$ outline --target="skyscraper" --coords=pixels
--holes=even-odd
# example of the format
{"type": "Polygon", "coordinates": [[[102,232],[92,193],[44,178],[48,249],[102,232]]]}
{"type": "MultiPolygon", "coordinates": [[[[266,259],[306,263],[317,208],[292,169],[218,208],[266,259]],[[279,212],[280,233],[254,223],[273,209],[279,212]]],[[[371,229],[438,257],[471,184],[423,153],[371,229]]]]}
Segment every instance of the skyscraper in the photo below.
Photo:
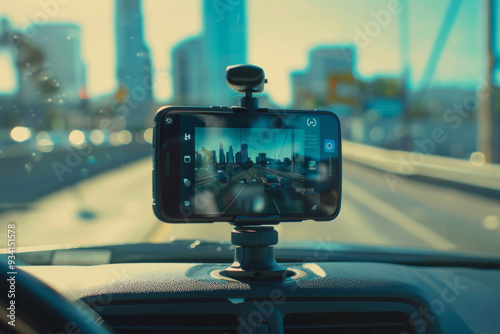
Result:
{"type": "Polygon", "coordinates": [[[221,141],[219,144],[219,161],[221,164],[225,163],[225,156],[223,148],[223,144],[221,141]]]}
{"type": "Polygon", "coordinates": [[[144,126],[149,116],[152,103],[152,95],[151,58],[149,50],[144,40],[143,27],[143,20],[140,0],[118,0],[115,2],[116,10],[115,24],[116,44],[117,66],[117,77],[121,90],[125,90],[127,97],[125,104],[128,112],[126,116],[128,127],[139,127],[144,126]]]}
{"type": "Polygon", "coordinates": [[[18,91],[16,95],[16,106],[18,114],[24,121],[24,126],[47,129],[55,126],[59,127],[85,127],[89,126],[89,119],[85,117],[75,117],[84,115],[83,102],[87,98],[86,87],[86,71],[81,52],[81,35],[80,26],[73,24],[56,24],[52,23],[42,24],[36,24],[28,27],[29,33],[25,30],[21,32],[16,31],[7,20],[3,19],[1,25],[2,44],[6,43],[12,49],[15,60],[18,91]],[[67,110],[76,110],[80,111],[71,116],[67,110]]]}
{"type": "MultiPolygon", "coordinates": [[[[42,62],[40,66],[46,78],[52,80],[57,88],[57,95],[52,99],[56,99],[61,104],[69,106],[79,106],[81,102],[80,94],[82,90],[85,90],[86,82],[86,73],[81,51],[81,32],[79,26],[72,24],[45,24],[36,26],[36,34],[28,39],[28,42],[42,54],[42,62]]],[[[19,95],[22,102],[27,105],[41,103],[40,98],[39,87],[35,87],[33,80],[19,80],[19,95]]]]}
{"type": "Polygon", "coordinates": [[[246,143],[242,143],[241,146],[241,161],[242,163],[246,163],[248,158],[248,145],[246,143]]]}
{"type": "Polygon", "coordinates": [[[247,37],[246,14],[246,2],[241,0],[234,4],[225,4],[221,5],[219,1],[203,0],[202,11],[202,33],[198,36],[183,41],[172,51],[172,70],[174,93],[174,103],[193,105],[205,105],[209,104],[228,105],[238,105],[238,94],[232,91],[227,85],[225,78],[227,66],[247,63],[247,37]]]}
{"type": "Polygon", "coordinates": [[[231,146],[230,144],[228,153],[228,157],[227,161],[230,162],[234,162],[234,157],[232,144],[231,146]]]}
{"type": "Polygon", "coordinates": [[[185,105],[202,105],[208,103],[208,94],[204,85],[207,80],[207,74],[204,70],[203,66],[202,45],[202,40],[200,36],[187,39],[176,46],[172,52],[172,74],[173,84],[174,104],[185,105]]]}
{"type": "Polygon", "coordinates": [[[206,62],[206,68],[208,75],[210,95],[214,103],[220,103],[224,105],[232,105],[237,102],[233,96],[236,95],[228,87],[225,79],[226,67],[232,65],[247,63],[247,35],[246,12],[246,1],[242,0],[231,6],[231,8],[221,7],[216,1],[210,0],[203,0],[203,10],[202,15],[203,19],[203,46],[206,62]]]}

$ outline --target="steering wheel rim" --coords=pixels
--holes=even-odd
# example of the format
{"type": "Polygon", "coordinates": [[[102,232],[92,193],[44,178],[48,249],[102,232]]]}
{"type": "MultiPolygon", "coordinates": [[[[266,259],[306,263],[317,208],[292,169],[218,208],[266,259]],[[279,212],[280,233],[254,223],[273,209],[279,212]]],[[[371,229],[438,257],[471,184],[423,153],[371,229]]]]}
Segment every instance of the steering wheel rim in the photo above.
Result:
{"type": "Polygon", "coordinates": [[[10,321],[9,317],[3,316],[2,322],[0,322],[0,326],[7,326],[14,332],[18,332],[19,327],[16,324],[21,324],[36,333],[84,333],[107,334],[112,333],[93,317],[90,316],[96,314],[90,310],[90,307],[85,307],[80,310],[72,303],[46,284],[18,267],[15,271],[15,275],[7,274],[13,271],[9,269],[7,254],[0,255],[0,283],[2,294],[0,294],[0,302],[3,312],[11,312],[6,309],[14,299],[15,311],[16,327],[11,326],[4,322],[5,320],[10,321]],[[8,293],[11,289],[11,283],[7,279],[15,276],[14,290],[15,297],[11,298],[8,297],[8,293]]]}

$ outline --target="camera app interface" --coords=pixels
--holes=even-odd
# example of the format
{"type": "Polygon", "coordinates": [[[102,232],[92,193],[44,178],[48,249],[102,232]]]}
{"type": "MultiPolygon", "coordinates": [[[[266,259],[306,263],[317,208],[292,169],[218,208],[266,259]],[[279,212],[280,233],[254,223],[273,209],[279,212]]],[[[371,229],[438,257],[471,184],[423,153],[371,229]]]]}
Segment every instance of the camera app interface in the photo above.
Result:
{"type": "Polygon", "coordinates": [[[279,118],[279,126],[275,126],[276,118],[239,119],[238,123],[200,117],[196,118],[185,116],[181,129],[181,170],[180,191],[181,205],[201,215],[238,214],[288,214],[313,213],[319,209],[321,189],[329,186],[328,180],[331,175],[331,160],[336,154],[334,137],[322,142],[320,135],[320,117],[295,116],[284,120],[279,118]]]}

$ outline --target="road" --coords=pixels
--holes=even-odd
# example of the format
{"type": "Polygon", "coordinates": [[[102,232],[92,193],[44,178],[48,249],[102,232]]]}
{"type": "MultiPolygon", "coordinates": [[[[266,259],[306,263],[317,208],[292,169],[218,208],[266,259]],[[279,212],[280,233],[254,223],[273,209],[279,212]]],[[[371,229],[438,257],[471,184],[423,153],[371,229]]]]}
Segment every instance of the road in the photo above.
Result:
{"type": "MultiPolygon", "coordinates": [[[[348,162],[344,162],[343,192],[341,213],[335,221],[318,223],[314,222],[288,223],[277,226],[280,236],[280,244],[293,243],[299,240],[342,242],[353,244],[412,247],[496,254],[500,251],[500,199],[489,198],[433,183],[406,179],[393,189],[383,173],[348,162]]],[[[10,210],[0,215],[1,224],[15,223],[19,246],[30,246],[56,244],[96,245],[109,243],[150,242],[163,242],[178,239],[199,239],[215,241],[229,241],[232,227],[228,224],[163,224],[154,217],[151,208],[151,159],[143,159],[85,180],[40,198],[29,207],[10,210]]],[[[255,169],[246,172],[251,179],[262,171],[255,169]]],[[[247,183],[248,191],[253,187],[247,183]]],[[[282,202],[276,201],[278,208],[282,202]]],[[[3,225],[1,233],[7,229],[3,225]]],[[[234,181],[244,178],[239,176],[234,181]]]]}
{"type": "Polygon", "coordinates": [[[298,174],[296,179],[290,178],[290,187],[277,189],[268,189],[264,191],[264,186],[262,182],[262,178],[270,174],[277,175],[277,171],[260,166],[255,165],[246,170],[242,170],[235,173],[224,182],[217,181],[217,177],[212,177],[204,180],[201,185],[196,187],[196,194],[207,194],[206,198],[213,198],[214,190],[218,192],[215,201],[205,201],[203,213],[216,213],[221,211],[225,213],[234,213],[247,212],[275,214],[304,212],[304,192],[298,192],[294,189],[304,188],[304,181],[300,179],[298,174]]]}
{"type": "Polygon", "coordinates": [[[0,170],[2,174],[0,181],[0,211],[15,207],[22,208],[28,206],[39,197],[93,177],[103,172],[151,154],[151,144],[133,144],[115,147],[90,145],[83,149],[69,148],[64,148],[48,153],[44,153],[37,151],[11,156],[0,155],[0,170]]]}

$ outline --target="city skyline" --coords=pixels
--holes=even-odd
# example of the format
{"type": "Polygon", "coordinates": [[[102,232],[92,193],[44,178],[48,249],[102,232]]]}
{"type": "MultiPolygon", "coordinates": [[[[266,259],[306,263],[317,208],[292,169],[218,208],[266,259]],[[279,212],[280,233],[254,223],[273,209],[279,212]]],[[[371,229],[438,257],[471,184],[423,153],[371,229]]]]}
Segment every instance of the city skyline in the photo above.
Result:
{"type": "MultiPolygon", "coordinates": [[[[306,67],[308,50],[317,45],[345,45],[354,44],[360,28],[373,19],[369,11],[354,15],[351,3],[324,9],[332,16],[327,20],[319,15],[317,22],[309,22],[306,17],[284,17],[284,27],[290,19],[300,25],[305,22],[317,32],[307,40],[297,37],[291,45],[288,36],[276,37],[279,30],[274,21],[265,19],[275,14],[276,8],[270,7],[263,2],[256,1],[247,7],[249,19],[248,61],[263,67],[270,76],[272,84],[265,89],[275,101],[281,104],[290,103],[292,95],[289,83],[289,73],[306,67]],[[269,57],[262,48],[272,44],[277,52],[275,57],[269,57]],[[263,25],[254,23],[257,16],[267,24],[263,25]],[[286,59],[293,62],[282,62],[284,52],[288,53],[286,59]]],[[[113,22],[114,2],[99,2],[99,11],[86,16],[90,3],[80,4],[72,2],[62,6],[56,15],[50,16],[49,22],[73,22],[82,28],[82,49],[84,61],[88,64],[88,90],[91,97],[109,93],[117,89],[118,83],[115,72],[115,51],[108,46],[114,45],[113,22]],[[95,19],[106,23],[110,29],[94,26],[95,19]]],[[[154,91],[156,99],[166,101],[174,95],[170,78],[171,62],[165,52],[190,36],[197,36],[203,30],[202,13],[196,3],[169,4],[164,5],[170,11],[160,10],[154,2],[145,2],[143,6],[145,21],[145,40],[152,50],[153,75],[158,82],[154,91]],[[183,29],[163,29],[166,33],[158,34],[159,27],[170,27],[174,25],[183,29]],[[182,17],[191,17],[184,21],[182,17]]],[[[457,82],[462,85],[475,85],[481,68],[479,63],[485,60],[481,38],[486,35],[479,19],[480,8],[476,3],[469,1],[462,5],[450,38],[451,42],[446,45],[434,82],[457,82]],[[467,68],[457,67],[461,62],[470,64],[467,68]]],[[[356,74],[366,78],[382,73],[394,75],[400,73],[401,65],[397,40],[398,28],[396,18],[384,30],[383,38],[358,49],[359,53],[356,74]],[[391,39],[397,42],[389,45],[385,39],[391,39]]],[[[413,20],[410,27],[411,47],[412,83],[418,83],[432,45],[425,38],[415,34],[424,24],[413,20]]],[[[23,31],[29,30],[32,22],[30,13],[36,14],[42,10],[35,1],[20,8],[8,3],[4,4],[4,15],[23,31]]],[[[424,26],[432,35],[436,35],[446,8],[443,4],[435,5],[432,12],[426,11],[431,2],[410,3],[410,12],[417,16],[424,11],[429,18],[424,26]]],[[[3,92],[15,90],[16,79],[10,74],[2,79],[3,92]]],[[[320,9],[305,3],[297,3],[298,12],[314,12],[320,9]]],[[[10,66],[9,56],[0,51],[0,69],[10,66]]],[[[384,9],[386,2],[370,2],[370,7],[384,9]]],[[[1,71],[8,74],[12,71],[1,71]]]]}
{"type": "MultiPolygon", "coordinates": [[[[244,152],[243,146],[247,144],[246,155],[255,163],[260,154],[265,154],[267,159],[283,161],[286,158],[292,158],[291,132],[294,131],[295,141],[293,147],[294,154],[304,155],[304,141],[305,131],[302,129],[296,129],[274,130],[258,128],[243,129],[237,128],[195,128],[195,149],[198,153],[208,155],[203,152],[215,152],[216,164],[221,162],[220,156],[226,157],[232,147],[235,161],[237,163],[236,154],[240,152],[244,152]],[[222,148],[223,154],[220,153],[222,148]]],[[[246,160],[244,155],[239,161],[246,160]]]]}
{"type": "MultiPolygon", "coordinates": [[[[224,151],[220,148],[218,153],[214,150],[208,150],[203,145],[201,151],[196,151],[200,156],[202,160],[219,164],[232,163],[241,163],[247,161],[254,163],[267,163],[278,162],[291,163],[292,159],[290,154],[290,156],[281,157],[278,159],[267,157],[267,154],[262,152],[257,154],[254,159],[250,154],[243,154],[243,158],[240,158],[245,151],[245,147],[246,143],[242,143],[239,151],[237,151],[236,154],[231,154],[232,145],[228,151],[224,151]],[[246,155],[247,159],[243,159],[246,155]],[[225,157],[222,159],[220,158],[225,157]]],[[[297,157],[303,157],[303,154],[295,153],[294,155],[297,159],[297,157]]]]}

